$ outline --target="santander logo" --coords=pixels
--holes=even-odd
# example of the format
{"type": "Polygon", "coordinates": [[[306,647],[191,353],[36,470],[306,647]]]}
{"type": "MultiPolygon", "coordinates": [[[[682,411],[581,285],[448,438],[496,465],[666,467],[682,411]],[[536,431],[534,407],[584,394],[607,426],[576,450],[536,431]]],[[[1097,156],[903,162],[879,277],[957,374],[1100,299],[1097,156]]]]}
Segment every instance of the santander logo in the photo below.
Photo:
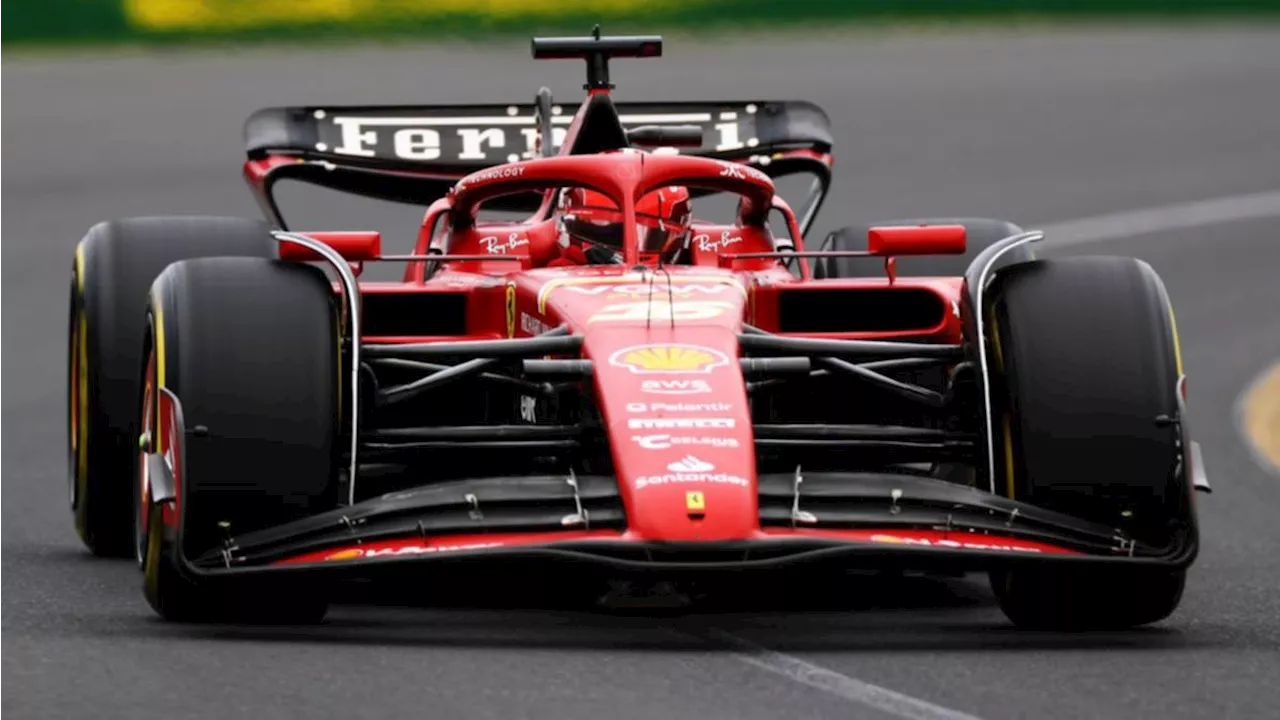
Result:
{"type": "Polygon", "coordinates": [[[669,471],[678,473],[685,472],[689,473],[708,472],[714,470],[715,466],[709,463],[703,461],[691,455],[689,455],[676,462],[670,463],[667,467],[669,471]]]}
{"type": "Polygon", "coordinates": [[[667,467],[669,474],[636,477],[634,482],[637,490],[656,485],[687,484],[724,484],[742,487],[749,487],[749,482],[740,476],[722,472],[713,472],[716,466],[691,455],[687,455],[679,460],[671,463],[667,467]]]}

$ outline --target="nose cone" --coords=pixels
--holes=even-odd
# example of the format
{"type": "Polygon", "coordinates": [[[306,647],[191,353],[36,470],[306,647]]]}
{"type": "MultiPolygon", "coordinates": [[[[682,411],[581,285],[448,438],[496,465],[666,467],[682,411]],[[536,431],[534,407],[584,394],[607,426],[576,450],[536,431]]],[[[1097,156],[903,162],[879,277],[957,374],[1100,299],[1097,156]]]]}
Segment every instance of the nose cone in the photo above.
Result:
{"type": "Polygon", "coordinates": [[[613,462],[632,535],[654,540],[722,540],[752,537],[759,528],[754,449],[749,407],[739,360],[738,340],[747,294],[741,282],[728,271],[673,267],[659,274],[600,269],[549,278],[539,289],[539,308],[584,336],[583,353],[592,360],[595,401],[608,433],[613,462]]]}
{"type": "Polygon", "coordinates": [[[726,327],[677,328],[647,334],[642,343],[624,331],[593,332],[586,343],[594,361],[597,400],[609,434],[614,465],[628,515],[629,531],[655,540],[720,540],[750,537],[759,527],[754,455],[749,408],[738,358],[736,333],[726,327]]]}

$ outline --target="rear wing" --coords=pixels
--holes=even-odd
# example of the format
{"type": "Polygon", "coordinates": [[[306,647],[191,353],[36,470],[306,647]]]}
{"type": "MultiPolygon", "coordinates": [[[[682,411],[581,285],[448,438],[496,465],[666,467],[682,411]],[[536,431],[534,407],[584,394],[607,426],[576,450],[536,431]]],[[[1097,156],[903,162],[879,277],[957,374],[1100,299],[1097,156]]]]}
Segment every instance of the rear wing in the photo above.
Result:
{"type": "MultiPolygon", "coordinates": [[[[445,195],[458,179],[488,167],[547,154],[540,146],[540,118],[535,103],[517,104],[404,106],[272,107],[255,111],[243,126],[247,155],[246,174],[270,220],[286,228],[270,192],[274,181],[288,178],[375,198],[424,206],[445,195]]],[[[648,149],[654,152],[676,152],[747,163],[773,177],[803,172],[815,174],[816,180],[805,219],[811,220],[829,185],[833,138],[829,118],[819,106],[803,101],[734,101],[724,102],[614,103],[618,117],[629,138],[660,135],[655,126],[674,138],[697,127],[701,132],[701,144],[673,142],[692,146],[648,149]]],[[[579,104],[552,103],[549,115],[554,152],[558,151],[579,104]]],[[[539,193],[504,197],[488,205],[499,210],[536,212],[543,198],[539,193]]],[[[592,151],[580,136],[577,145],[592,151]]]]}

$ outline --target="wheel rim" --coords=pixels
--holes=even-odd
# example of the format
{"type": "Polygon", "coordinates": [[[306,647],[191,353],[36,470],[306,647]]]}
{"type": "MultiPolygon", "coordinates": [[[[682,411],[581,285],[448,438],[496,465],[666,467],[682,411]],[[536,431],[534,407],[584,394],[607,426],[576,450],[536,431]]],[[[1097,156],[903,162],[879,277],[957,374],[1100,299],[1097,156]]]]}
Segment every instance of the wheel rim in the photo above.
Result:
{"type": "Polygon", "coordinates": [[[140,422],[142,437],[150,439],[144,446],[140,441],[138,464],[138,477],[134,485],[134,512],[135,552],[140,568],[145,566],[148,539],[150,478],[146,454],[155,449],[154,427],[156,399],[156,357],[154,347],[148,342],[146,371],[144,377],[144,388],[140,422]]]}

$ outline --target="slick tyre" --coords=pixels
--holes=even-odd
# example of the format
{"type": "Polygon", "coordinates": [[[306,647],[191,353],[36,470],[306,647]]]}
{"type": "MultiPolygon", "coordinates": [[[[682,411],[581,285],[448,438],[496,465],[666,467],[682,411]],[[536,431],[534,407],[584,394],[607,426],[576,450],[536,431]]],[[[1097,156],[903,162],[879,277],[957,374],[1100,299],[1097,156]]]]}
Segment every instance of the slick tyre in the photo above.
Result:
{"type": "MultiPolygon", "coordinates": [[[[1172,311],[1163,283],[1150,266],[1136,259],[1116,257],[1077,257],[1035,261],[1008,269],[993,282],[986,332],[992,373],[992,431],[996,462],[992,475],[997,490],[1012,498],[1114,527],[1132,538],[1158,546],[1175,546],[1192,526],[1191,488],[1177,424],[1179,380],[1183,373],[1172,311]]],[[[1128,568],[1114,570],[1001,571],[992,575],[993,588],[1007,616],[1022,627],[1053,629],[1109,629],[1141,625],[1164,619],[1178,606],[1185,582],[1185,572],[1128,568]]]]}
{"type": "Polygon", "coordinates": [[[323,617],[327,604],[320,589],[290,578],[286,584],[268,579],[251,581],[197,574],[183,563],[220,549],[228,538],[329,510],[338,505],[338,441],[341,412],[338,319],[332,288],[319,268],[276,260],[225,257],[182,261],[171,265],[156,279],[146,314],[141,425],[148,443],[144,451],[180,459],[173,462],[178,504],[154,503],[149,473],[139,472],[136,539],[144,559],[146,598],[163,618],[182,621],[313,622],[323,617]],[[186,435],[175,438],[176,419],[158,388],[177,396],[186,435]]]}
{"type": "MultiPolygon", "coordinates": [[[[868,230],[875,226],[959,224],[966,228],[966,249],[963,254],[949,255],[902,257],[895,259],[898,276],[917,276],[962,277],[974,259],[989,246],[1007,237],[1024,232],[1022,228],[1003,219],[942,217],[900,219],[845,227],[828,235],[818,249],[825,251],[866,251],[868,230]]],[[[826,257],[818,259],[814,269],[815,278],[885,277],[884,264],[873,259],[853,257],[826,257]]],[[[999,266],[1032,259],[1031,252],[1025,245],[1010,251],[999,260],[999,266]]]]}
{"type": "Polygon", "coordinates": [[[68,344],[68,469],[70,502],[78,535],[92,553],[102,556],[128,556],[134,554],[131,482],[138,439],[139,364],[144,332],[142,314],[153,279],[170,263],[189,258],[226,255],[274,257],[275,251],[267,223],[250,219],[214,217],[139,217],[100,223],[89,230],[76,249],[71,273],[68,344]]]}

